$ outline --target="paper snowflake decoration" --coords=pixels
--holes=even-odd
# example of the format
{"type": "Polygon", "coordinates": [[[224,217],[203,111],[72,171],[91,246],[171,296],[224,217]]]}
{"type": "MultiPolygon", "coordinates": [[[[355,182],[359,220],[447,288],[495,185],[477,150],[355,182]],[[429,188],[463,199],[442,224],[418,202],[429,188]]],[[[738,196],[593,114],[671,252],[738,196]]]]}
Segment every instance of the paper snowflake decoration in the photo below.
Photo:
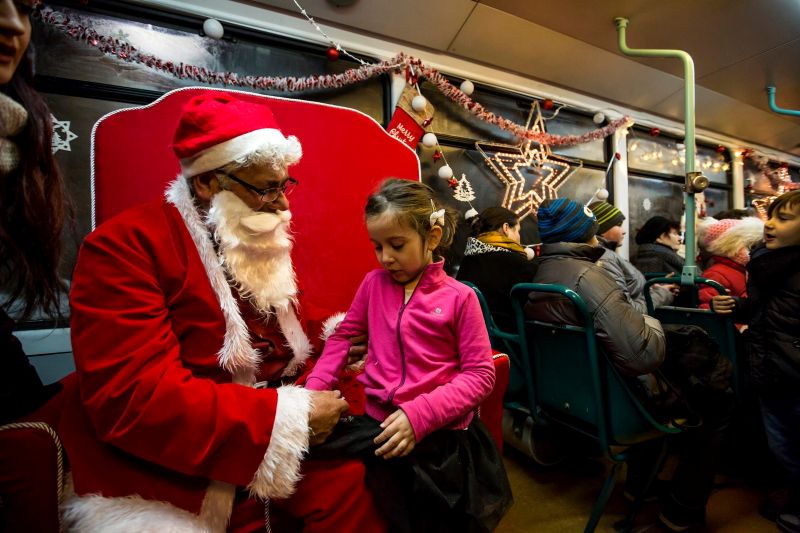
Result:
{"type": "Polygon", "coordinates": [[[52,136],[52,152],[55,153],[60,150],[71,151],[71,141],[75,140],[78,136],[71,131],[70,130],[71,121],[60,121],[53,115],[51,115],[53,127],[52,136]]]}

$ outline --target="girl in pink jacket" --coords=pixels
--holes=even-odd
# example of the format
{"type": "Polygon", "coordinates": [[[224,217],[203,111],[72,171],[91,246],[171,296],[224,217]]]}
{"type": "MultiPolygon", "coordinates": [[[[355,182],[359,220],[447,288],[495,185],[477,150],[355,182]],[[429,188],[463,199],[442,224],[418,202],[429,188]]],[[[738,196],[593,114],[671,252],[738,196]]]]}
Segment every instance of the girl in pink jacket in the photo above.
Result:
{"type": "Polygon", "coordinates": [[[455,216],[437,203],[430,188],[418,182],[390,178],[369,198],[366,207],[366,227],[382,268],[368,273],[344,318],[328,341],[305,387],[316,390],[334,389],[346,361],[351,337],[368,334],[368,357],[360,380],[367,396],[365,417],[345,417],[325,444],[311,450],[314,457],[337,457],[356,453],[365,459],[368,483],[394,531],[492,531],[512,502],[510,490],[500,453],[474,412],[491,391],[495,380],[490,343],[477,298],[471,289],[447,276],[438,253],[452,242],[456,225],[455,216]]]}

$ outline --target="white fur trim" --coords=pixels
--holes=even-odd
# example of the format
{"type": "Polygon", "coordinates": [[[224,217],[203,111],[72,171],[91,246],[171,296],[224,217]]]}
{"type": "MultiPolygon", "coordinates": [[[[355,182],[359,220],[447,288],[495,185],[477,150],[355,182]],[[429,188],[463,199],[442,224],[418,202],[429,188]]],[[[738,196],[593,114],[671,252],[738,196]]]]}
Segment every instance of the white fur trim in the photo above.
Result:
{"type": "Polygon", "coordinates": [[[143,500],[139,495],[121,498],[107,498],[97,495],[89,495],[81,497],[72,497],[65,502],[62,508],[65,531],[79,533],[93,532],[112,533],[218,533],[226,529],[213,529],[201,521],[199,516],[164,502],[143,500]]]}
{"type": "Polygon", "coordinates": [[[310,342],[302,328],[302,327],[293,309],[290,305],[287,309],[278,309],[276,312],[278,322],[281,330],[287,341],[288,346],[292,349],[294,355],[292,359],[286,367],[282,375],[285,376],[294,376],[310,355],[312,347],[310,342]]]}
{"type": "Polygon", "coordinates": [[[249,385],[255,384],[255,373],[260,360],[258,352],[252,347],[247,326],[240,313],[220,260],[215,250],[207,228],[202,221],[189,191],[189,187],[185,178],[179,176],[169,186],[166,192],[166,199],[175,206],[181,215],[195,244],[213,289],[225,318],[226,328],[223,346],[218,353],[218,360],[221,367],[232,374],[234,383],[249,385]]]}
{"type": "Polygon", "coordinates": [[[285,137],[279,130],[269,128],[252,131],[208,148],[192,156],[180,160],[183,175],[189,177],[220,168],[234,162],[246,167],[251,160],[268,162],[275,168],[285,168],[299,161],[302,156],[302,148],[297,138],[293,136],[285,137]]]}
{"type": "Polygon", "coordinates": [[[332,315],[323,322],[322,331],[320,335],[321,340],[325,341],[334,333],[337,326],[342,322],[346,315],[343,311],[332,315]]]}
{"type": "Polygon", "coordinates": [[[294,491],[297,483],[301,478],[300,467],[303,456],[308,451],[309,435],[308,421],[312,406],[312,391],[294,386],[283,386],[278,389],[278,400],[272,435],[264,459],[260,465],[253,480],[248,487],[253,495],[263,498],[288,498],[294,491]]]}

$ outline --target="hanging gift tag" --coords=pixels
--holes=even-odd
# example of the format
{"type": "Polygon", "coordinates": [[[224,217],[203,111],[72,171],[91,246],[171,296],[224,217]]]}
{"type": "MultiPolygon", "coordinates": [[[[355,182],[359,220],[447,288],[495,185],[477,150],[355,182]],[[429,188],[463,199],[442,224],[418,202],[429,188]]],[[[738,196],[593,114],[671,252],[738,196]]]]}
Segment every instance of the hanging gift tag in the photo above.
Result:
{"type": "Polygon", "coordinates": [[[414,97],[419,95],[416,88],[410,85],[406,85],[390,122],[387,128],[388,133],[397,138],[409,146],[415,148],[425,130],[421,125],[427,118],[433,116],[434,109],[430,102],[426,102],[424,110],[420,112],[414,110],[411,103],[414,97]]]}

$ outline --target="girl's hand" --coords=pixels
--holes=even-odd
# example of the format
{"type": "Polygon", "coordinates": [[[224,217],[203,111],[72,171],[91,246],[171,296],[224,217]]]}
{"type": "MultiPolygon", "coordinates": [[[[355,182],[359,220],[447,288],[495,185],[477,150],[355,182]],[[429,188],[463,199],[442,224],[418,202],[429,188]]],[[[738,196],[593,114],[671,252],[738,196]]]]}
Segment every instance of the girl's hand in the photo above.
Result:
{"type": "Polygon", "coordinates": [[[416,441],[413,429],[405,413],[400,408],[383,420],[380,426],[384,431],[374,439],[375,445],[384,444],[375,451],[376,456],[382,456],[387,459],[406,456],[415,448],[416,441]]]}
{"type": "Polygon", "coordinates": [[[711,309],[715,312],[719,314],[731,314],[736,304],[734,298],[728,295],[715,295],[711,301],[711,309]]]}

